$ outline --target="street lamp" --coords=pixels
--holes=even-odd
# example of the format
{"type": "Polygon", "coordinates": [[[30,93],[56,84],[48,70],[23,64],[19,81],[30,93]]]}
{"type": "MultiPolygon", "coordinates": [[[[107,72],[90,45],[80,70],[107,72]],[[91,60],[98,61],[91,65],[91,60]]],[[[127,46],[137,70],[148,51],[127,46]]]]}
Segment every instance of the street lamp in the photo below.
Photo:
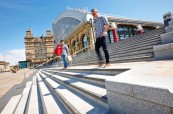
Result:
{"type": "Polygon", "coordinates": [[[93,25],[94,27],[93,20],[94,19],[90,18],[89,21],[91,25],[91,30],[93,38],[93,49],[94,47],[95,37],[94,39],[95,36],[94,29],[93,25]]]}

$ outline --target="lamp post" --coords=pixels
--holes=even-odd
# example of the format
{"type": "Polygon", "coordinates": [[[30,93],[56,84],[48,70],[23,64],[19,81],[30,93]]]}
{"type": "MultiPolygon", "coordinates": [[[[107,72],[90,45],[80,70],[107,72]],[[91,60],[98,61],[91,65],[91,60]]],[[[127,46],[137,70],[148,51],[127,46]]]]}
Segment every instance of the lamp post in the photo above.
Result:
{"type": "Polygon", "coordinates": [[[91,34],[92,38],[93,49],[94,49],[95,37],[94,39],[95,35],[94,30],[93,25],[94,27],[93,23],[93,19],[91,18],[90,17],[89,21],[91,25],[91,33],[92,35],[91,34]]]}

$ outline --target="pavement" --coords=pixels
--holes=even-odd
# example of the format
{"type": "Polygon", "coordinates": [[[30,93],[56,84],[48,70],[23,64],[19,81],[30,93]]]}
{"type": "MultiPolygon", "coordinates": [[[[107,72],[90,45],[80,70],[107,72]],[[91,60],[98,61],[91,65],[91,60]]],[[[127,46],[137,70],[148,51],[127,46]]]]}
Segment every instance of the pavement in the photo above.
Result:
{"type": "Polygon", "coordinates": [[[17,72],[18,73],[6,72],[0,73],[0,113],[2,110],[8,102],[12,96],[18,95],[22,93],[27,81],[31,80],[32,78],[31,73],[32,75],[32,71],[29,70],[31,69],[22,69],[17,72]],[[27,72],[29,73],[26,73],[25,78],[24,77],[24,73],[27,72]],[[31,72],[28,72],[29,71],[31,72]]]}
{"type": "MultiPolygon", "coordinates": [[[[166,88],[171,92],[173,93],[173,88],[172,84],[173,80],[173,60],[162,60],[160,61],[149,61],[137,62],[121,63],[111,64],[111,66],[106,68],[100,67],[96,66],[98,65],[79,66],[71,66],[67,69],[129,69],[129,70],[114,77],[107,80],[108,81],[113,82],[113,83],[117,81],[125,83],[135,84],[143,86],[152,86],[158,88],[166,88]]],[[[59,67],[55,69],[62,69],[62,67],[59,67]]],[[[51,68],[54,69],[56,68],[51,68]]]]}
{"type": "MultiPolygon", "coordinates": [[[[145,61],[143,62],[135,62],[121,63],[115,63],[111,64],[110,62],[110,66],[105,68],[104,67],[100,67],[97,65],[89,65],[85,66],[87,65],[79,66],[71,66],[68,68],[66,69],[130,69],[135,68],[141,66],[145,64],[155,63],[156,64],[160,64],[158,63],[162,62],[166,63],[170,61],[145,61]]],[[[63,67],[58,67],[56,68],[48,68],[51,69],[63,69],[63,67]]]]}

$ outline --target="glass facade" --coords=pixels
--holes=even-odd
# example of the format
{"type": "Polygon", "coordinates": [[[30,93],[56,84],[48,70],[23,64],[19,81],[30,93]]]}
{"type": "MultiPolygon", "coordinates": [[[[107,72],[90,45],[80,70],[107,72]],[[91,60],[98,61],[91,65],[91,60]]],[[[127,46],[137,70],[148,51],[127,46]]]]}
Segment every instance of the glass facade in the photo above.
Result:
{"type": "Polygon", "coordinates": [[[117,31],[119,38],[119,40],[122,40],[128,38],[132,36],[134,36],[138,34],[137,29],[137,27],[132,25],[118,25],[117,27],[117,31]]]}
{"type": "Polygon", "coordinates": [[[109,30],[108,33],[108,38],[107,43],[114,43],[114,39],[112,30],[109,30]]]}
{"type": "Polygon", "coordinates": [[[61,19],[53,26],[54,28],[53,27],[55,39],[58,39],[59,41],[62,40],[68,36],[74,29],[78,24],[79,26],[79,24],[81,21],[75,18],[71,17],[65,17],[61,19]]]}
{"type": "Polygon", "coordinates": [[[143,27],[143,31],[144,33],[155,29],[155,27],[149,26],[143,26],[142,29],[143,27]]]}

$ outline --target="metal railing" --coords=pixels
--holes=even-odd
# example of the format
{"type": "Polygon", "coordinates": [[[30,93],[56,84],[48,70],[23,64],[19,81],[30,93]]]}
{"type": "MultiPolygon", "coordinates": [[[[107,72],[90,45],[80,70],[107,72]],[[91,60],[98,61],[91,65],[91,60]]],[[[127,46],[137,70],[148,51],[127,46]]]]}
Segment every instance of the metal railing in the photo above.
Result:
{"type": "MultiPolygon", "coordinates": [[[[32,69],[24,73],[24,80],[26,78],[26,74],[32,71],[32,75],[33,74],[35,73],[35,69],[39,68],[43,68],[44,66],[48,66],[48,64],[52,65],[53,61],[54,63],[56,59],[61,57],[59,56],[58,56],[54,57],[54,58],[43,63],[35,67],[31,68],[32,69]]],[[[89,52],[89,50],[92,50],[92,45],[94,47],[94,44],[89,45],[87,47],[83,48],[76,52],[72,55],[71,55],[73,59],[77,56],[75,55],[81,54],[82,58],[83,58],[84,55],[83,54],[87,52],[89,52]]],[[[72,67],[72,63],[71,61],[71,65],[72,67]]],[[[60,60],[61,62],[61,59],[60,60]]]]}
{"type": "Polygon", "coordinates": [[[73,55],[76,55],[80,53],[81,51],[83,53],[85,49],[90,49],[88,48],[93,46],[94,48],[94,44],[91,44],[87,46],[88,47],[83,48],[80,50],[74,53],[73,55]]]}
{"type": "Polygon", "coordinates": [[[89,52],[93,49],[94,49],[94,44],[90,44],[90,45],[88,45],[87,47],[83,48],[76,52],[72,55],[73,60],[70,63],[71,66],[73,66],[73,61],[75,62],[76,65],[76,61],[79,61],[79,59],[85,61],[84,56],[87,56],[85,54],[87,54],[90,55],[90,53],[89,52]],[[79,55],[76,59],[76,55],[79,55]],[[93,48],[92,47],[93,47],[93,48]],[[80,55],[79,54],[80,54],[80,55]]]}
{"type": "Polygon", "coordinates": [[[28,71],[24,73],[24,80],[26,78],[26,74],[32,71],[34,75],[35,69],[42,67],[52,61],[52,62],[56,59],[61,57],[57,56],[53,58],[52,59],[45,62],[35,67],[32,67],[31,70],[28,71]]]}

